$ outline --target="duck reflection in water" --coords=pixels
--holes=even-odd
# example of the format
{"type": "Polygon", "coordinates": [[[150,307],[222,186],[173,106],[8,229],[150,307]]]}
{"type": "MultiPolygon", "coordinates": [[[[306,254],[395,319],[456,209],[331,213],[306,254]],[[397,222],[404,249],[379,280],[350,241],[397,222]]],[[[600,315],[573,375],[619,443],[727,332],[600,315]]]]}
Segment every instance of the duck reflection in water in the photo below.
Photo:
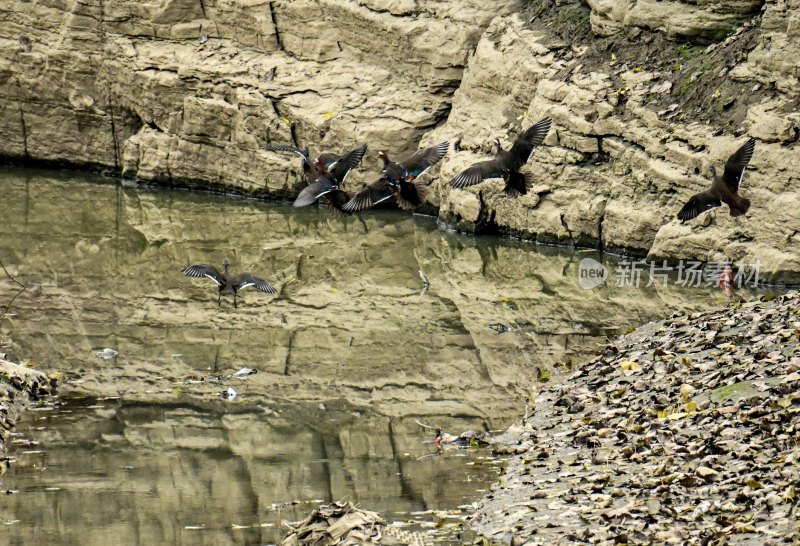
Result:
{"type": "Polygon", "coordinates": [[[262,278],[249,272],[243,272],[233,276],[229,271],[230,260],[226,259],[223,262],[223,271],[221,272],[214,266],[206,264],[196,264],[185,268],[183,272],[186,276],[198,278],[207,277],[216,283],[218,287],[218,307],[221,302],[221,295],[233,295],[235,309],[237,306],[237,294],[239,290],[251,286],[260,291],[271,294],[277,293],[276,289],[269,283],[262,278]]]}

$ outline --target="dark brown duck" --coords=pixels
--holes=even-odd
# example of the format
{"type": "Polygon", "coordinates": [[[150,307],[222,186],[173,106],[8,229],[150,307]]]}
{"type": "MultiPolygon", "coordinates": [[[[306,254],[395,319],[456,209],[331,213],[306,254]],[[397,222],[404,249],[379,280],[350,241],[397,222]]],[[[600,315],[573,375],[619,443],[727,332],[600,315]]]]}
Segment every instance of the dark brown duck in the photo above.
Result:
{"type": "Polygon", "coordinates": [[[449,147],[448,141],[419,150],[402,162],[398,163],[391,160],[386,150],[379,151],[378,157],[383,160],[383,170],[379,179],[375,182],[366,186],[348,202],[344,206],[344,211],[353,212],[367,209],[389,199],[393,198],[402,210],[412,210],[424,202],[428,191],[428,186],[414,181],[443,159],[449,147]]]}
{"type": "Polygon", "coordinates": [[[703,212],[721,206],[722,202],[729,206],[730,214],[735,217],[744,215],[750,207],[750,201],[738,195],[739,186],[743,176],[744,171],[752,157],[755,146],[755,140],[751,138],[730,156],[725,165],[722,177],[718,176],[716,169],[713,165],[709,168],[712,179],[710,188],[691,197],[678,213],[677,218],[682,222],[693,219],[703,212]]]}
{"type": "Polygon", "coordinates": [[[503,150],[499,138],[494,140],[497,152],[494,159],[477,163],[466,169],[456,176],[450,184],[455,188],[463,188],[478,184],[485,180],[493,178],[502,178],[505,182],[504,192],[510,197],[518,197],[527,193],[532,184],[532,176],[520,172],[521,167],[525,165],[536,147],[541,145],[548,133],[551,126],[551,118],[545,118],[521,133],[515,141],[510,150],[503,150]]]}
{"type": "Polygon", "coordinates": [[[367,150],[368,145],[364,144],[350,151],[337,160],[327,166],[323,165],[319,158],[315,163],[318,173],[314,182],[302,190],[294,202],[293,207],[304,207],[312,204],[322,197],[326,196],[332,210],[344,213],[342,206],[351,198],[341,188],[351,170],[358,166],[367,150]]]}
{"type": "Polygon", "coordinates": [[[249,272],[243,272],[233,276],[229,271],[230,260],[225,259],[223,262],[223,271],[221,272],[212,265],[204,264],[197,264],[185,268],[183,272],[186,276],[198,278],[207,277],[216,283],[218,287],[218,306],[220,305],[221,299],[221,295],[233,295],[235,309],[237,306],[237,294],[239,290],[251,286],[262,292],[273,294],[277,293],[276,289],[269,283],[262,278],[255,275],[249,272]]]}
{"type": "Polygon", "coordinates": [[[314,170],[317,174],[323,174],[337,161],[342,157],[334,152],[323,152],[313,161],[311,161],[308,147],[301,149],[295,146],[287,145],[275,145],[270,148],[271,151],[280,152],[287,152],[295,154],[301,157],[301,165],[304,173],[307,177],[311,175],[314,170]]]}

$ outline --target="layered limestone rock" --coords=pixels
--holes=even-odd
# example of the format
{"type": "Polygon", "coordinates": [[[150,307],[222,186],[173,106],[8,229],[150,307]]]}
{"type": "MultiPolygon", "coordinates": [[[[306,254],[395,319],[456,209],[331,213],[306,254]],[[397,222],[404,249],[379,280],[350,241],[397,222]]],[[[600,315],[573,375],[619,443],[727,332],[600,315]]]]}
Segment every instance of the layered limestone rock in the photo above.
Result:
{"type": "Polygon", "coordinates": [[[85,2],[0,4],[6,23],[0,31],[0,120],[1,154],[14,158],[71,163],[120,170],[124,176],[175,184],[193,184],[272,196],[293,194],[299,181],[297,161],[264,150],[272,144],[293,142],[338,150],[363,142],[401,154],[414,150],[422,135],[444,118],[464,67],[465,52],[473,46],[496,11],[489,13],[472,0],[454,9],[446,2],[434,2],[418,8],[414,2],[396,3],[385,9],[378,3],[328,0],[259,2],[162,0],[150,3],[89,1],[85,2]],[[366,40],[369,35],[381,36],[381,40],[366,40]]]}
{"type": "Polygon", "coordinates": [[[128,177],[277,197],[294,196],[303,182],[297,159],[266,151],[271,144],[293,142],[338,151],[366,141],[372,150],[361,170],[353,175],[351,189],[378,174],[372,152],[385,147],[401,158],[419,145],[450,139],[454,144],[439,170],[430,199],[443,221],[464,230],[500,232],[542,241],[610,249],[661,260],[721,260],[761,264],[762,275],[775,282],[800,282],[798,167],[800,0],[739,0],[732,2],[593,0],[505,0],[489,9],[480,1],[356,0],[195,1],[18,3],[0,0],[5,23],[0,35],[0,154],[14,158],[63,162],[113,169],[128,177]],[[515,201],[504,197],[500,180],[453,192],[442,183],[474,161],[489,157],[494,136],[509,145],[521,129],[546,115],[554,118],[550,136],[528,165],[537,182],[529,195],[515,201]],[[749,134],[759,142],[741,191],[754,203],[746,217],[731,218],[725,207],[682,226],[673,217],[689,196],[707,186],[709,165],[721,165],[749,134]]]}
{"type": "Polygon", "coordinates": [[[713,40],[722,38],[735,27],[751,17],[759,11],[764,2],[760,0],[746,0],[701,2],[681,0],[673,1],[649,0],[586,0],[591,9],[591,18],[592,30],[599,35],[611,35],[628,27],[638,27],[647,29],[664,31],[668,37],[693,41],[713,40]]]}
{"type": "MultiPolygon", "coordinates": [[[[601,42],[572,45],[520,14],[498,17],[491,23],[471,57],[448,122],[426,137],[425,141],[460,140],[461,150],[446,156],[440,171],[445,182],[467,165],[490,156],[491,139],[498,136],[508,147],[521,130],[547,115],[554,121],[544,147],[536,151],[526,170],[534,173],[536,183],[529,194],[515,201],[504,196],[500,179],[464,190],[451,190],[439,182],[438,199],[443,220],[467,230],[495,230],[541,241],[593,246],[644,255],[654,260],[726,260],[759,266],[761,275],[775,282],[800,282],[800,220],[796,214],[800,201],[797,189],[798,155],[797,66],[777,60],[794,57],[800,48],[791,2],[766,4],[763,30],[759,30],[760,18],[719,44],[691,49],[642,32],[638,27],[661,28],[657,15],[677,24],[668,13],[680,7],[692,13],[696,27],[666,35],[681,35],[702,43],[719,6],[687,7],[675,2],[639,2],[629,10],[624,2],[590,2],[592,27],[604,34],[623,33],[601,42]],[[749,134],[759,140],[741,189],[754,204],[746,218],[731,218],[726,206],[684,225],[674,216],[690,195],[709,186],[709,166],[720,167],[749,134]],[[675,64],[655,48],[672,48],[682,64],[675,64]],[[757,44],[749,57],[739,47],[748,40],[757,44]],[[721,76],[726,82],[703,87],[705,79],[721,76]],[[618,23],[616,28],[598,28],[600,18],[618,23]],[[775,41],[778,58],[766,52],[775,41]],[[648,25],[641,19],[651,13],[648,25]]],[[[759,6],[743,1],[725,15],[738,22],[759,6]]],[[[579,2],[561,10],[572,14],[581,26],[579,2]]]]}

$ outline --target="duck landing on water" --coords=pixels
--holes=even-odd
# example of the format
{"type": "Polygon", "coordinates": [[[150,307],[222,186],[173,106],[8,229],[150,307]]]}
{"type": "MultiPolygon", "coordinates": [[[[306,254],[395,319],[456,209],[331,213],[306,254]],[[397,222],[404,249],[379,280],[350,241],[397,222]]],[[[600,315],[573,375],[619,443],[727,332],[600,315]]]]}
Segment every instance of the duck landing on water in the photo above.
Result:
{"type": "Polygon", "coordinates": [[[271,294],[277,293],[276,289],[269,283],[262,278],[255,275],[249,272],[242,272],[235,276],[231,275],[229,271],[230,260],[226,259],[223,262],[223,272],[220,272],[216,267],[206,264],[198,264],[187,267],[182,271],[186,276],[198,278],[207,277],[216,283],[218,287],[218,307],[221,303],[221,295],[233,295],[235,309],[237,306],[237,294],[239,290],[251,286],[260,291],[271,294]]]}

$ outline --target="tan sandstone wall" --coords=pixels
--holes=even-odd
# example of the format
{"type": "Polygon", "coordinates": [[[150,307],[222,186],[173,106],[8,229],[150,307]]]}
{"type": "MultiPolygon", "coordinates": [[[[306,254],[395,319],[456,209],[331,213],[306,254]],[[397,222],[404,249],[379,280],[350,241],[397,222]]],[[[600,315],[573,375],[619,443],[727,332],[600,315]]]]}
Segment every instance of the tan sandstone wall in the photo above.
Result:
{"type": "Polygon", "coordinates": [[[295,141],[319,149],[342,149],[366,140],[372,150],[353,187],[376,176],[375,150],[387,148],[400,157],[418,145],[448,139],[455,144],[439,170],[431,200],[445,222],[467,230],[504,232],[542,241],[595,246],[658,258],[762,261],[762,272],[773,280],[800,282],[800,201],[798,175],[800,0],[672,1],[638,0],[503,0],[488,6],[479,0],[153,0],[143,3],[120,0],[50,0],[29,2],[0,0],[0,155],[18,159],[62,162],[111,169],[130,177],[173,184],[208,186],[274,197],[292,196],[302,183],[297,159],[265,151],[268,145],[295,141]],[[441,183],[471,162],[486,157],[495,135],[509,145],[520,128],[548,114],[555,120],[550,135],[528,166],[538,182],[531,194],[513,201],[502,195],[500,181],[452,192],[441,183]],[[746,218],[731,219],[725,207],[685,226],[673,219],[684,200],[707,184],[707,167],[720,164],[750,134],[759,140],[742,192],[754,202],[746,218]]]}
{"type": "MultiPolygon", "coordinates": [[[[445,181],[471,162],[487,156],[494,136],[510,146],[520,129],[549,114],[554,124],[543,148],[537,150],[528,166],[538,182],[529,195],[513,201],[502,194],[502,180],[455,192],[439,188],[440,213],[445,220],[471,229],[483,225],[546,242],[592,245],[599,241],[604,248],[648,255],[652,259],[761,261],[761,272],[776,281],[800,282],[800,174],[798,91],[800,39],[800,1],[765,2],[763,13],[756,2],[683,3],[590,0],[593,38],[584,42],[563,38],[530,21],[531,11],[497,17],[488,28],[471,57],[447,123],[425,137],[425,142],[461,138],[461,151],[447,156],[440,171],[445,181]],[[744,218],[730,218],[726,206],[682,226],[674,217],[689,196],[709,185],[709,165],[720,167],[749,134],[759,140],[741,191],[753,201],[750,213],[744,218]],[[728,28],[728,39],[705,46],[721,29],[728,28]],[[744,42],[756,46],[750,51],[742,51],[744,42]],[[663,50],[675,50],[671,58],[663,50]]],[[[582,2],[561,2],[578,15],[582,2]]]]}
{"type": "Polygon", "coordinates": [[[448,2],[430,2],[421,10],[412,3],[395,2],[385,9],[368,2],[326,0],[308,1],[158,0],[144,3],[121,0],[0,2],[0,12],[5,22],[0,31],[0,154],[10,157],[73,163],[121,170],[124,176],[173,183],[197,183],[268,195],[292,194],[298,182],[298,161],[264,150],[270,144],[298,142],[320,148],[341,149],[365,141],[375,150],[385,147],[402,154],[414,149],[423,134],[446,116],[453,92],[460,82],[467,51],[472,48],[495,13],[484,13],[478,0],[460,2],[457,10],[448,2]]]}

